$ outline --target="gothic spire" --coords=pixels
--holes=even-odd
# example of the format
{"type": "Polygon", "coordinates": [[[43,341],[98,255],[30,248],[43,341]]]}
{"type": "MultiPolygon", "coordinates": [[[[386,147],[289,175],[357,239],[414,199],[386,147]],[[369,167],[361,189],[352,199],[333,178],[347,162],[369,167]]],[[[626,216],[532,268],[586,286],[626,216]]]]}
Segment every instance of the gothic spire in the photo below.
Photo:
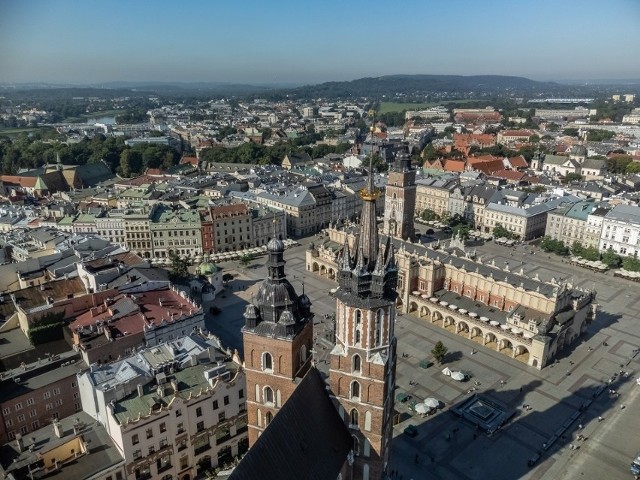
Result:
{"type": "Polygon", "coordinates": [[[360,196],[363,201],[363,207],[361,217],[359,236],[359,247],[357,252],[358,260],[363,262],[367,271],[371,272],[374,267],[379,245],[376,211],[376,201],[380,194],[379,190],[375,190],[373,172],[373,161],[371,155],[369,163],[369,169],[366,187],[360,191],[360,196]]]}

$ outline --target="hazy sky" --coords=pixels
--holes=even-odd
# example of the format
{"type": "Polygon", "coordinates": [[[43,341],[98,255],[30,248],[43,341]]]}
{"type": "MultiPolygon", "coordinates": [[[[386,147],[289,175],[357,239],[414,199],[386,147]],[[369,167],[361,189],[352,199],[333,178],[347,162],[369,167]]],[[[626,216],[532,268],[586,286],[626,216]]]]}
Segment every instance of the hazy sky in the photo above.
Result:
{"type": "Polygon", "coordinates": [[[472,74],[506,74],[546,80],[583,79],[640,79],[640,0],[397,0],[393,1],[325,0],[209,0],[205,1],[127,0],[0,0],[0,82],[62,82],[85,83],[122,80],[135,81],[216,81],[250,83],[312,83],[400,73],[472,74]]]}

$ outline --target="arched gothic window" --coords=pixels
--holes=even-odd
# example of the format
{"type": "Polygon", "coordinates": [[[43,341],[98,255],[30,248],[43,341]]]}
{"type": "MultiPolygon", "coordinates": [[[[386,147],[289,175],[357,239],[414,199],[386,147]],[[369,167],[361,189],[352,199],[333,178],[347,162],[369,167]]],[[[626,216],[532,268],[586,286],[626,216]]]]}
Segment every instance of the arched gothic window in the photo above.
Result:
{"type": "Polygon", "coordinates": [[[360,397],[360,386],[359,382],[355,381],[353,381],[351,385],[351,389],[350,394],[351,399],[359,399],[360,397]]]}
{"type": "Polygon", "coordinates": [[[271,422],[273,418],[273,416],[271,412],[267,412],[265,416],[265,426],[269,425],[271,422]]]}
{"type": "Polygon", "coordinates": [[[352,373],[360,373],[361,371],[361,357],[357,354],[355,354],[352,359],[352,373]]]}
{"type": "Polygon", "coordinates": [[[264,403],[274,403],[274,393],[272,389],[272,388],[268,386],[264,388],[264,403]]]}
{"type": "Polygon", "coordinates": [[[356,409],[352,409],[350,413],[350,425],[353,426],[358,426],[358,412],[356,409]]]}
{"type": "Polygon", "coordinates": [[[357,309],[355,312],[355,323],[356,327],[360,325],[361,323],[362,318],[362,314],[361,310],[357,309]]]}
{"type": "Polygon", "coordinates": [[[273,359],[270,353],[266,352],[263,355],[263,366],[262,364],[263,370],[272,370],[273,368],[273,359]]]}
{"type": "Polygon", "coordinates": [[[381,344],[382,328],[382,322],[384,314],[383,310],[379,309],[376,313],[375,328],[375,345],[378,346],[381,344]]]}

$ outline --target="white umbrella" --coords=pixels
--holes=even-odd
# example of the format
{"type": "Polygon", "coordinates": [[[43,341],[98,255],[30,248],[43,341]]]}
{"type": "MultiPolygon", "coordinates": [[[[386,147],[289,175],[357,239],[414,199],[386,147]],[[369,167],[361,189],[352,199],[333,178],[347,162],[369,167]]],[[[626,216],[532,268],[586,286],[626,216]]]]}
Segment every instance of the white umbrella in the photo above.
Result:
{"type": "Polygon", "coordinates": [[[428,406],[423,403],[422,403],[415,405],[415,411],[420,414],[427,414],[430,409],[428,406]]]}
{"type": "Polygon", "coordinates": [[[424,405],[430,408],[438,408],[440,403],[437,399],[431,397],[424,400],[424,405]]]}
{"type": "Polygon", "coordinates": [[[451,378],[457,381],[462,381],[465,379],[465,375],[461,372],[457,371],[458,372],[454,372],[451,374],[451,378]]]}
{"type": "Polygon", "coordinates": [[[445,367],[442,371],[442,373],[449,376],[452,375],[452,371],[447,367],[445,367]]]}

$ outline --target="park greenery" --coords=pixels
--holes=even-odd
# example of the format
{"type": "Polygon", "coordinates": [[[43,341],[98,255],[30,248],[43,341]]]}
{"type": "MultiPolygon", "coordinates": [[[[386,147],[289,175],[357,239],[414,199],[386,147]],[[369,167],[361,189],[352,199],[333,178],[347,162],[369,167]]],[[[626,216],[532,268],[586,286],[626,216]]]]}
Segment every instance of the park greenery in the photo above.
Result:
{"type": "Polygon", "coordinates": [[[330,153],[345,153],[352,147],[347,143],[342,143],[335,146],[315,143],[322,139],[322,134],[310,133],[306,135],[270,146],[249,142],[233,148],[217,147],[203,149],[200,155],[200,159],[204,163],[237,163],[266,165],[271,164],[280,164],[286,155],[308,153],[314,160],[330,153]]]}
{"type": "Polygon", "coordinates": [[[65,165],[83,165],[104,161],[111,170],[126,177],[141,174],[148,168],[161,168],[168,169],[178,163],[180,155],[174,148],[165,145],[143,144],[132,147],[126,146],[121,138],[109,137],[99,134],[90,139],[86,137],[79,142],[67,144],[51,140],[61,140],[53,133],[45,130],[39,131],[31,135],[24,133],[13,139],[0,137],[0,163],[3,174],[14,174],[21,169],[33,169],[56,163],[58,159],[65,165]]]}

